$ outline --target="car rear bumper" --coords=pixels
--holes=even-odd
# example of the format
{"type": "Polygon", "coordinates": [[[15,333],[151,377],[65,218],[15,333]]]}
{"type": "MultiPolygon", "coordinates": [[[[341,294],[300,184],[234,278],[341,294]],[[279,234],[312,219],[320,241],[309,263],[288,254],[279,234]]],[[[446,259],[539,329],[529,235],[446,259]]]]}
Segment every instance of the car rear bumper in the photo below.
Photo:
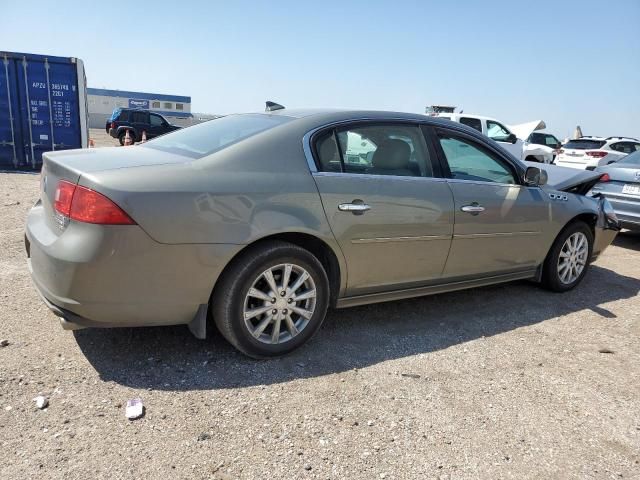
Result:
{"type": "Polygon", "coordinates": [[[594,233],[594,243],[592,255],[592,259],[596,259],[614,240],[621,228],[621,224],[615,213],[613,208],[609,201],[601,195],[598,199],[598,216],[594,233]]]}
{"type": "Polygon", "coordinates": [[[190,323],[195,317],[201,305],[207,305],[213,287],[224,266],[241,247],[236,245],[166,245],[155,242],[138,226],[102,226],[72,221],[63,232],[52,232],[44,220],[45,211],[41,205],[36,205],[28,215],[25,234],[28,267],[35,286],[45,303],[57,316],[62,317],[64,328],[91,327],[158,326],[190,323]]]}

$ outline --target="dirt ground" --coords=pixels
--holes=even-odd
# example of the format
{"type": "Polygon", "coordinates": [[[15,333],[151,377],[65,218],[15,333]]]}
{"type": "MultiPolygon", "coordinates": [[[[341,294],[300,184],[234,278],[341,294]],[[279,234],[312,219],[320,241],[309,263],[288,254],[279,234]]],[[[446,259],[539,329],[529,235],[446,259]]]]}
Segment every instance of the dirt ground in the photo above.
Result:
{"type": "Polygon", "coordinates": [[[32,288],[25,261],[23,230],[26,213],[37,197],[38,175],[0,173],[0,338],[10,342],[0,349],[0,479],[84,479],[91,478],[146,479],[476,479],[603,479],[640,478],[640,236],[623,233],[594,265],[582,285],[567,294],[552,294],[525,282],[331,312],[319,334],[306,346],[282,360],[253,361],[237,353],[220,336],[204,341],[195,340],[185,327],[103,330],[63,331],[32,288]],[[144,418],[130,422],[125,417],[125,402],[139,397],[147,408],[144,418]],[[33,399],[41,393],[49,398],[49,408],[38,410],[33,399]]]}

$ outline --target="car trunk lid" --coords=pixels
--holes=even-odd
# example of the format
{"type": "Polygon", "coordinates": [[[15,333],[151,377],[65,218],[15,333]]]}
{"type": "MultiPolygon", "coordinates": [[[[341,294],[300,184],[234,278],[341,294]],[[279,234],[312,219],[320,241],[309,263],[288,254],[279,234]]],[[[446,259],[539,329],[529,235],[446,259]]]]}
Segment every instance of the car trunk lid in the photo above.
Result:
{"type": "MultiPolygon", "coordinates": [[[[546,185],[549,188],[562,191],[581,194],[586,194],[598,181],[602,175],[602,172],[597,172],[586,170],[579,170],[553,165],[545,165],[543,169],[547,172],[548,179],[546,185]]],[[[524,162],[529,166],[540,168],[540,164],[535,162],[524,162]]]]}

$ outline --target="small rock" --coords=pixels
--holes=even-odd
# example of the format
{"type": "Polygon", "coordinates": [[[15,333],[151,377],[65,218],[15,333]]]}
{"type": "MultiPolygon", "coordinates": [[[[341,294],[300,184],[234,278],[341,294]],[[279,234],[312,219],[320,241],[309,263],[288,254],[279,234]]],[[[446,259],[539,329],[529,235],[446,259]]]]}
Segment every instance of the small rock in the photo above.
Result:
{"type": "Polygon", "coordinates": [[[0,347],[5,347],[9,345],[9,341],[7,339],[3,339],[1,340],[0,341],[0,347]]]}
{"type": "Polygon", "coordinates": [[[371,420],[370,419],[367,423],[368,426],[373,426],[374,424],[375,423],[371,420]]]}
{"type": "Polygon", "coordinates": [[[13,409],[12,408],[11,406],[6,406],[5,409],[5,411],[9,411],[13,409]]]}
{"type": "Polygon", "coordinates": [[[599,348],[599,353],[608,354],[614,354],[614,351],[611,350],[607,348],[601,348],[600,350],[599,348]]]}
{"type": "Polygon", "coordinates": [[[401,373],[401,376],[411,378],[418,379],[422,377],[418,374],[406,373],[401,373]]]}
{"type": "Polygon", "coordinates": [[[211,439],[211,435],[210,434],[206,432],[202,432],[197,438],[198,441],[205,441],[211,439]]]}
{"type": "Polygon", "coordinates": [[[133,399],[127,401],[125,413],[126,418],[130,420],[134,420],[140,418],[144,415],[144,407],[141,399],[133,399]]]}
{"type": "Polygon", "coordinates": [[[308,464],[305,464],[304,467],[304,469],[308,471],[312,470],[312,466],[308,464]]]}
{"type": "Polygon", "coordinates": [[[48,407],[49,403],[48,399],[44,396],[40,395],[41,396],[38,396],[33,399],[35,402],[38,409],[42,410],[48,407]]]}

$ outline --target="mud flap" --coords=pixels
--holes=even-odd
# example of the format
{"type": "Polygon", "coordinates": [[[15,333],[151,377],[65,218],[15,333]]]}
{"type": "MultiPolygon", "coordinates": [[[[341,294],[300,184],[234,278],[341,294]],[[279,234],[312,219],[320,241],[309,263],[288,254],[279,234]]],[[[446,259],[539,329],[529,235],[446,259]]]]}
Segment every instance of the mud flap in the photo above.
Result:
{"type": "Polygon", "coordinates": [[[201,339],[206,339],[207,322],[207,318],[208,304],[201,304],[198,308],[197,312],[192,321],[187,325],[190,331],[196,338],[201,339]]]}

